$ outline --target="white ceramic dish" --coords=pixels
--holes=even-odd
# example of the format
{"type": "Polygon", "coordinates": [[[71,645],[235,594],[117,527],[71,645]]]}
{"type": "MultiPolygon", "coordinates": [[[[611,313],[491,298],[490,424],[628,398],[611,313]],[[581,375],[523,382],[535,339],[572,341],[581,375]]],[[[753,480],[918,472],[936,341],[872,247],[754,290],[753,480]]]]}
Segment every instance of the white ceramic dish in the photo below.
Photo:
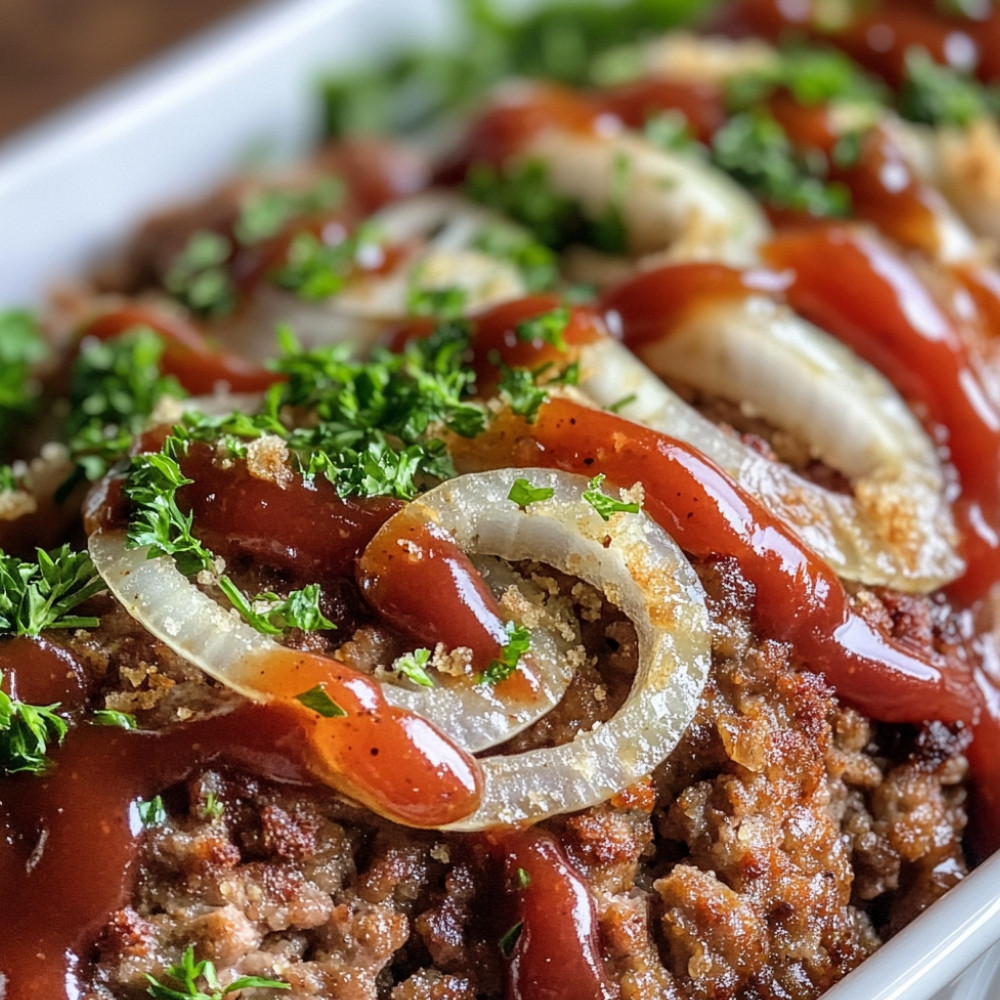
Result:
{"type": "MultiPolygon", "coordinates": [[[[318,103],[309,99],[320,71],[353,64],[389,47],[448,39],[450,32],[449,3],[442,0],[284,0],[258,7],[0,147],[0,306],[38,302],[52,281],[78,272],[104,248],[114,244],[143,213],[183,195],[203,191],[264,144],[278,156],[290,156],[316,134],[318,103]]],[[[1000,992],[1000,924],[1000,854],[980,868],[825,996],[830,1000],[994,1000],[1000,992]]]]}

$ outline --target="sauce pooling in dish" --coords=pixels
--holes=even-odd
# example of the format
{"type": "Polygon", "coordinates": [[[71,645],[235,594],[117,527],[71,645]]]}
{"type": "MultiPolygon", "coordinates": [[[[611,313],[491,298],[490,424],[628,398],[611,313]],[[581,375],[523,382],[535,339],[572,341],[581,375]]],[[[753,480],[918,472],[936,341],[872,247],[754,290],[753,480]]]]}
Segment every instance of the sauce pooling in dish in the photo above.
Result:
{"type": "Polygon", "coordinates": [[[29,550],[5,561],[0,717],[0,876],[11,903],[0,925],[0,990],[6,997],[123,996],[181,979],[182,962],[212,962],[223,985],[257,974],[302,996],[349,987],[360,995],[613,1000],[644,983],[657,994],[816,997],[997,846],[1000,697],[994,677],[1000,524],[1000,413],[995,344],[1000,284],[988,240],[1000,232],[986,172],[996,134],[990,85],[995,11],[942,14],[934,4],[883,3],[827,25],[821,9],[746,0],[723,7],[712,23],[730,39],[674,35],[631,52],[632,77],[575,89],[558,83],[508,83],[470,117],[458,142],[422,157],[380,141],[342,140],[289,174],[237,181],[206,204],[150,223],[122,268],[74,317],[64,364],[44,385],[46,450],[5,471],[0,514],[29,550]],[[183,813],[183,785],[210,768],[253,777],[216,831],[228,868],[206,861],[195,878],[176,856],[209,819],[183,813]],[[857,61],[815,78],[793,52],[732,39],[790,35],[836,45],[857,61]],[[960,115],[924,89],[935,64],[965,96],[960,115]],[[37,524],[65,525],[66,548],[31,554],[37,524]],[[490,940],[497,884],[517,922],[500,943],[490,940]],[[232,932],[191,933],[192,916],[225,909],[232,932]],[[151,835],[140,820],[160,795],[164,831],[151,835]]]}

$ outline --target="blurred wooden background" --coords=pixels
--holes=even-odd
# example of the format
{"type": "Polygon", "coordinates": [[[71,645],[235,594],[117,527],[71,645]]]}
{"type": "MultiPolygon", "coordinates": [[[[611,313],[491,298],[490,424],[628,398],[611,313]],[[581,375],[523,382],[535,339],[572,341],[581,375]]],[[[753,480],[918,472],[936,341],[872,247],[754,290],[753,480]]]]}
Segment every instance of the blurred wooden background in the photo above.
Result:
{"type": "Polygon", "coordinates": [[[253,0],[0,0],[0,139],[68,101],[237,10],[249,6],[253,0]]]}

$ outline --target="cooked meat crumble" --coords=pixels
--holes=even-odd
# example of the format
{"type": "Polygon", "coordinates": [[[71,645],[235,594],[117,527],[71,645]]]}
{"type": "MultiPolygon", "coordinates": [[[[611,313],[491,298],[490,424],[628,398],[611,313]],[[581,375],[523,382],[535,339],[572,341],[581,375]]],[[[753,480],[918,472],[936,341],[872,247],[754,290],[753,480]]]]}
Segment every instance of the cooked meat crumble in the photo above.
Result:
{"type": "MultiPolygon", "coordinates": [[[[755,640],[748,618],[752,593],[734,565],[718,563],[699,567],[710,597],[714,642],[713,671],[695,720],[675,753],[653,776],[602,806],[547,823],[587,881],[596,900],[605,966],[626,999],[816,997],[951,886],[966,870],[960,841],[965,823],[963,738],[940,725],[889,731],[843,705],[820,676],[798,669],[786,645],[755,640]]],[[[144,996],[147,974],[162,976],[190,943],[216,964],[222,983],[244,975],[277,975],[292,984],[292,996],[366,1000],[466,1000],[503,997],[501,938],[507,929],[501,872],[480,836],[419,832],[391,825],[323,789],[285,786],[233,770],[207,768],[164,795],[168,819],[146,835],[135,896],[112,920],[99,939],[93,998],[144,996]]],[[[558,709],[517,741],[517,748],[561,739],[613,712],[620,691],[606,701],[592,696],[598,684],[616,693],[635,653],[627,623],[589,588],[549,576],[581,616],[594,668],[582,671],[558,709]]],[[[162,680],[142,679],[135,689],[161,693],[175,682],[198,711],[198,685],[170,658],[161,658],[162,680]]],[[[121,638],[104,671],[132,684],[145,653],[121,638]]],[[[109,705],[138,695],[106,692],[109,705]]]]}

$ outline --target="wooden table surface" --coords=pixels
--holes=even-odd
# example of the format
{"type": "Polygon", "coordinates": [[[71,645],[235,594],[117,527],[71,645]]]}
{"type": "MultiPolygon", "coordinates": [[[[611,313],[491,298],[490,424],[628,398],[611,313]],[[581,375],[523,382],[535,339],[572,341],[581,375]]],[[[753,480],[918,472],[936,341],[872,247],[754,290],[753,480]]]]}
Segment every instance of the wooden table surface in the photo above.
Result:
{"type": "Polygon", "coordinates": [[[238,9],[249,6],[253,0],[0,0],[0,139],[54,109],[238,9]]]}

